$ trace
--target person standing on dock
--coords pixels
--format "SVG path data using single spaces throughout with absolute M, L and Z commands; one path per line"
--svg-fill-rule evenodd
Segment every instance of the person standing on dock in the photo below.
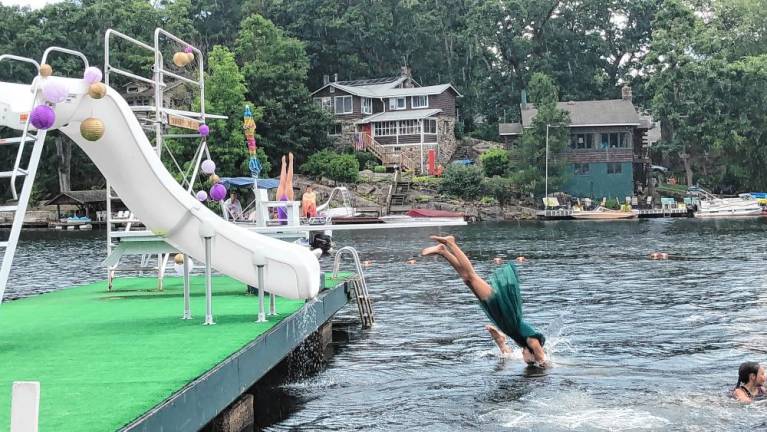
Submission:
M 308 218 L 317 217 L 316 194 L 313 190 L 312 186 L 307 186 L 302 196 L 302 216 Z
M 435 235 L 429 238 L 439 243 L 435 246 L 429 247 L 422 250 L 422 256 L 439 255 L 448 261 L 479 300 L 481 307 L 495 325 L 487 325 L 486 328 L 504 355 L 511 354 L 512 350 L 507 343 L 507 335 L 518 345 L 522 348 L 523 360 L 530 365 L 546 366 L 546 357 L 543 348 L 545 341 L 545 336 L 523 320 L 522 307 L 522 302 L 516 268 L 511 262 L 507 264 L 494 272 L 489 283 L 479 276 L 468 258 L 456 243 L 453 236 L 440 237 Z

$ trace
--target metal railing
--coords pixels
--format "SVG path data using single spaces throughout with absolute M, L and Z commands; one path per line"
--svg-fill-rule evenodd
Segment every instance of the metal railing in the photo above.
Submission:
M 352 286 L 357 302 L 358 309 L 363 328 L 370 328 L 374 322 L 374 316 L 366 282 L 364 276 L 361 263 L 357 251 L 353 247 L 347 246 L 340 249 L 336 252 L 332 275 L 334 279 L 338 277 L 338 273 L 343 255 L 348 254 L 353 258 L 357 277 L 349 282 Z

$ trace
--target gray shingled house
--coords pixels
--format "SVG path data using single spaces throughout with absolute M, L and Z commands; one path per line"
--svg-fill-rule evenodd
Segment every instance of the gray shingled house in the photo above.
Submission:
M 622 98 L 613 100 L 558 102 L 557 107 L 569 112 L 570 120 L 569 130 L 570 136 L 569 145 L 561 156 L 566 159 L 571 175 L 562 190 L 576 197 L 589 197 L 597 199 L 607 197 L 622 199 L 634 195 L 638 186 L 646 187 L 650 163 L 647 153 L 647 133 L 653 124 L 648 118 L 639 114 L 633 104 L 631 89 L 625 86 L 622 91 Z M 525 103 L 520 104 L 522 122 L 499 124 L 499 133 L 507 146 L 513 146 L 532 123 L 537 111 L 533 104 Z
M 420 86 L 411 76 L 409 68 L 403 67 L 400 75 L 386 78 L 348 81 L 330 81 L 326 75 L 324 86 L 312 93 L 314 101 L 325 109 L 334 114 L 335 122 L 329 134 L 334 137 L 338 147 L 350 146 L 370 151 L 386 166 L 400 166 L 404 169 L 422 170 L 429 151 L 434 149 L 438 162 L 447 163 L 454 152 L 457 144 L 454 129 L 457 118 L 456 98 L 462 95 L 450 84 Z

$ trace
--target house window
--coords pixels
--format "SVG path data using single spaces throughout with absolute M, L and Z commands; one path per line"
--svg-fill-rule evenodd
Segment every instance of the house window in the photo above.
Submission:
M 330 126 L 329 135 L 334 136 L 341 135 L 343 131 L 343 127 L 341 123 L 335 123 Z
M 413 96 L 411 101 L 412 107 L 413 109 L 418 108 L 426 108 L 429 106 L 428 101 L 428 96 L 424 95 L 425 96 Z
M 420 125 L 418 120 L 405 120 L 399 122 L 399 135 L 411 135 L 420 134 L 421 130 Z
M 393 121 L 387 122 L 374 122 L 374 132 L 375 136 L 392 136 L 397 134 L 397 122 Z
M 628 137 L 626 133 L 601 133 L 601 149 L 614 148 L 625 148 L 630 147 Z
M 363 114 L 372 114 L 372 99 L 370 98 L 362 98 L 361 106 L 361 110 Z
M 618 162 L 614 162 L 616 163 L 607 163 L 607 173 L 610 174 L 621 174 L 622 172 L 622 164 Z
M 314 102 L 318 104 L 321 108 L 329 112 L 332 112 L 333 107 L 332 98 L 330 97 L 314 97 Z
M 575 175 L 588 175 L 590 171 L 590 167 L 588 163 L 574 163 L 573 166 L 573 170 Z
M 593 149 L 593 134 L 572 134 L 571 136 L 570 149 Z
M 424 119 L 423 122 L 423 130 L 424 134 L 436 134 L 437 132 L 437 121 L 434 119 Z
M 353 113 L 352 102 L 352 96 L 335 96 L 335 114 L 349 114 Z
M 389 98 L 389 109 L 392 110 L 402 110 L 406 109 L 406 98 L 404 97 L 400 97 L 396 98 Z

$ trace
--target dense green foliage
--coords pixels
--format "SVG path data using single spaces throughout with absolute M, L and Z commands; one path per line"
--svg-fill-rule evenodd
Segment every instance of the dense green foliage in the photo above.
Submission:
M 202 48 L 209 58 L 207 106 L 230 116 L 230 120 L 212 122 L 211 147 L 222 172 L 236 174 L 246 156 L 240 127 L 241 105 L 249 100 L 258 114 L 258 140 L 272 161 L 293 150 L 299 163 L 328 145 L 329 116 L 311 102 L 310 91 L 320 86 L 324 75 L 338 74 L 340 80 L 392 76 L 407 64 L 421 85 L 451 82 L 463 95 L 459 100 L 460 120 L 455 133 L 494 139 L 498 121 L 518 121 L 521 90 L 527 90 L 530 102 L 546 105 L 541 97 L 557 89 L 556 101 L 618 98 L 622 84 L 631 84 L 636 105 L 651 112 L 662 123 L 663 141 L 651 151 L 653 163 L 665 165 L 691 182 L 735 190 L 767 188 L 767 149 L 764 132 L 767 121 L 767 10 L 763 0 L 593 0 L 570 2 L 559 0 L 347 0 L 159 0 L 66 0 L 35 10 L 0 5 L 0 51 L 39 58 L 45 48 L 54 45 L 81 50 L 95 66 L 103 63 L 103 32 L 110 27 L 143 41 L 151 41 L 153 28 L 160 26 Z M 511 160 L 510 177 L 521 192 L 543 192 L 546 124 L 549 128 L 549 150 L 555 156 L 565 143 L 562 114 L 554 109 L 542 109 Z M 62 138 L 57 156 L 54 132 L 45 150 L 37 189 L 42 197 L 58 190 L 57 167 L 72 143 Z M 79 189 L 102 185 L 104 180 L 77 147 L 71 149 L 71 188 Z M 151 58 L 120 43 L 119 66 L 146 75 L 151 74 Z M 0 66 L 0 79 L 29 83 L 35 71 L 5 61 Z M 82 67 L 67 56 L 56 56 L 51 60 L 58 74 L 73 75 Z M 565 179 L 563 165 L 553 157 L 549 161 L 550 190 L 556 190 Z M 182 155 L 194 150 L 191 143 L 173 143 Z M 11 148 L 0 148 L 0 159 L 9 160 Z M 363 167 L 374 165 L 359 159 Z
M 516 195 L 516 185 L 512 179 L 499 176 L 496 176 L 484 179 L 482 186 L 483 193 L 494 198 L 498 203 L 502 207 L 510 203 Z
M 474 166 L 466 166 L 455 164 L 450 164 L 444 172 L 443 178 L 440 184 L 440 192 L 450 195 L 456 196 L 467 200 L 472 199 L 479 199 L 482 191 L 481 187 L 483 178 L 483 174 L 481 168 Z
M 299 168 L 305 173 L 317 177 L 325 177 L 339 182 L 352 183 L 357 181 L 360 168 L 357 158 L 352 154 L 340 154 L 330 150 L 323 150 L 309 156 L 306 162 Z
M 510 167 L 510 161 L 508 151 L 498 148 L 491 149 L 483 153 L 480 157 L 480 162 L 484 173 L 487 177 L 500 176 L 505 175 Z

